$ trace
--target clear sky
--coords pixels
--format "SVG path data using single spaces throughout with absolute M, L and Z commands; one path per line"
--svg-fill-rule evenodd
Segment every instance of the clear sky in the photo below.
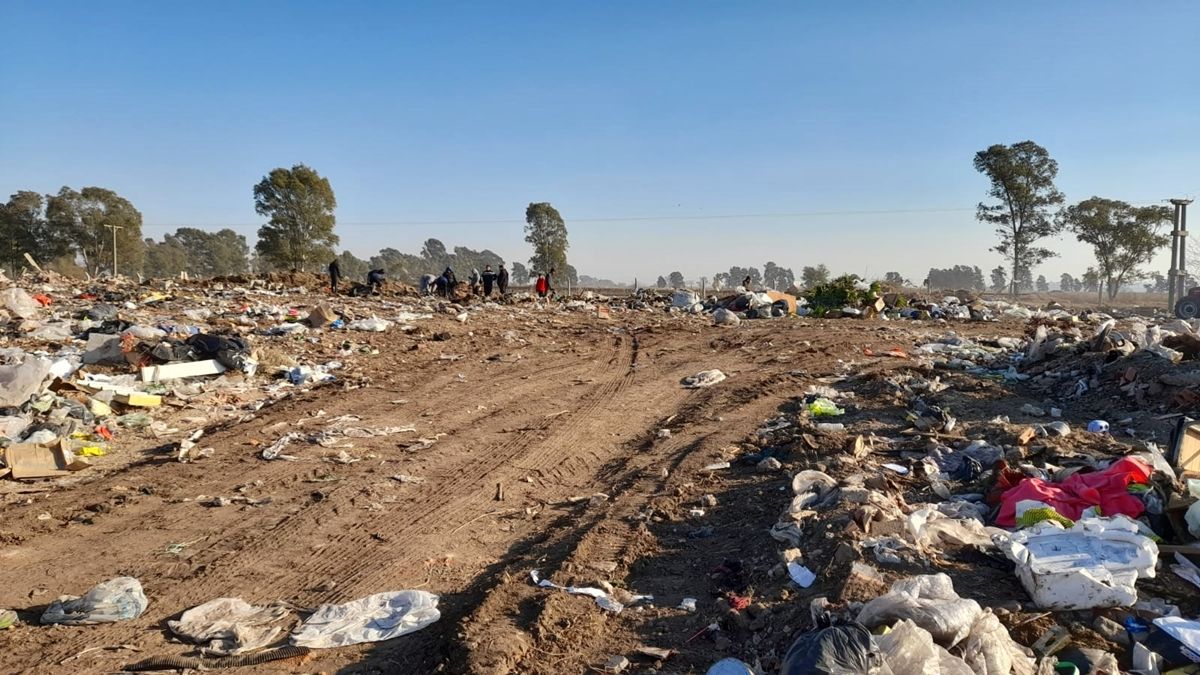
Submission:
M 103 185 L 130 199 L 144 214 L 146 234 L 157 238 L 179 226 L 232 227 L 252 238 L 261 220 L 253 211 L 251 186 L 273 167 L 305 162 L 330 179 L 338 197 L 338 230 L 343 246 L 364 257 L 385 246 L 416 253 L 427 236 L 524 261 L 530 255 L 521 230 L 529 201 L 550 201 L 564 214 L 571 238 L 570 260 L 581 273 L 642 282 L 678 269 L 690 280 L 728 268 L 773 262 L 793 268 L 824 262 L 836 271 L 878 276 L 893 270 L 919 281 L 931 266 L 998 265 L 992 230 L 973 219 L 987 182 L 972 169 L 973 153 L 991 144 L 1031 139 L 1045 146 L 1060 163 L 1059 186 L 1073 202 L 1095 195 L 1140 202 L 1200 194 L 1200 3 L 1192 2 L 611 2 L 72 2 L 0 0 L 0 192 Z M 1054 243 L 1063 255 L 1035 271 L 1051 279 L 1087 268 L 1089 251 L 1070 238 Z

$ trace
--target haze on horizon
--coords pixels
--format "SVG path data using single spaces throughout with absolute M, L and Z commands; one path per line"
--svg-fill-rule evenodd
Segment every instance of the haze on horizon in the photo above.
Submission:
M 1058 185 L 1071 203 L 1096 195 L 1145 204 L 1200 193 L 1199 48 L 1185 27 L 1200 19 L 1200 5 L 1185 2 L 929 3 L 862 2 L 822 8 L 794 3 L 533 3 L 395 4 L 292 2 L 171 4 L 5 2 L 0 5 L 0 72 L 6 84 L 0 107 L 0 191 L 56 192 L 62 185 L 111 187 L 143 212 L 145 236 L 158 238 L 178 227 L 233 228 L 252 241 L 263 219 L 254 213 L 251 186 L 274 167 L 306 163 L 331 180 L 342 246 L 364 259 L 385 246 L 415 253 L 429 236 L 525 262 L 530 252 L 522 233 L 524 208 L 531 201 L 551 201 L 564 216 L 570 235 L 569 260 L 583 275 L 646 283 L 677 269 L 690 279 L 769 261 L 794 269 L 824 263 L 834 271 L 878 277 L 891 270 L 919 282 L 930 268 L 969 264 L 988 270 L 1001 263 L 992 228 L 974 220 L 988 182 L 971 167 L 974 153 L 992 144 L 1034 139 L 1059 162 Z M 1062 254 L 1034 271 L 1056 284 L 1063 271 L 1077 276 L 1092 263 L 1090 251 L 1068 236 L 1053 244 Z

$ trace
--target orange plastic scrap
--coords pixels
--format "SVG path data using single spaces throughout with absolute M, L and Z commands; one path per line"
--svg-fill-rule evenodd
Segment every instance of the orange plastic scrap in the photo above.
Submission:
M 104 425 L 98 425 L 95 429 L 96 435 L 107 441 L 112 441 L 114 437 L 113 433 Z
M 889 357 L 907 359 L 911 357 L 902 349 L 900 348 L 893 348 L 889 350 L 878 352 L 876 352 L 869 348 L 864 348 L 864 355 L 870 357 Z
M 33 299 L 39 303 L 42 307 L 48 306 L 52 304 L 52 299 L 48 296 L 44 294 L 40 293 L 32 296 Z

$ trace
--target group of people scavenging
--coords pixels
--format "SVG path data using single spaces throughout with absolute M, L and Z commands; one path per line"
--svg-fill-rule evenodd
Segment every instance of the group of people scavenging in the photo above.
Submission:
M 501 298 L 508 294 L 510 274 L 502 262 L 495 272 L 490 265 L 486 265 L 482 273 L 475 269 L 471 271 L 467 281 L 470 292 L 481 296 L 486 299 L 491 298 L 496 291 Z M 448 265 L 440 276 L 429 274 L 423 276 L 420 281 L 420 294 L 425 295 L 436 295 L 449 298 L 459 282 L 452 268 Z M 555 270 L 551 269 L 548 273 L 538 275 L 534 288 L 539 298 L 546 298 L 553 289 L 551 283 Z
M 502 297 L 508 294 L 509 273 L 502 262 L 498 271 L 493 271 L 490 265 L 485 266 L 484 272 L 473 269 L 468 279 L 470 291 L 486 298 L 491 298 L 495 290 Z M 435 294 L 449 299 L 458 282 L 452 267 L 448 266 L 440 276 L 425 274 L 420 281 L 420 294 L 425 295 Z M 355 284 L 351 289 L 351 295 L 380 295 L 385 279 L 385 270 L 381 268 L 367 272 L 367 284 Z M 553 290 L 552 280 L 556 270 L 552 267 L 548 272 L 539 274 L 533 286 L 538 298 L 547 298 Z M 338 295 L 342 277 L 339 262 L 335 259 L 328 266 L 331 294 Z
M 366 284 L 354 284 L 350 289 L 350 295 L 354 296 L 371 295 L 380 295 L 387 276 L 383 268 L 368 271 Z M 333 295 L 339 295 L 341 282 L 343 278 L 339 263 L 336 259 L 328 264 L 328 270 L 330 281 L 330 290 Z

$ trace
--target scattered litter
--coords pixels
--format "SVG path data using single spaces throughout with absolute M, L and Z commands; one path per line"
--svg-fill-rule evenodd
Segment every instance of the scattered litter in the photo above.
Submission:
M 262 459 L 269 460 L 281 459 L 284 460 L 298 460 L 296 456 L 282 454 L 282 451 L 291 443 L 304 437 L 304 435 L 298 432 L 292 432 L 283 436 L 273 443 L 262 450 L 261 455 Z
M 620 602 L 612 598 L 607 591 L 599 588 L 589 587 L 561 586 L 541 577 L 537 570 L 531 570 L 530 577 L 534 584 L 542 588 L 551 588 L 564 591 L 571 594 L 588 596 L 594 598 L 597 605 L 603 609 L 612 613 L 619 613 L 629 604 L 633 604 L 644 600 L 653 601 L 653 596 L 630 594 L 625 598 L 626 602 Z
M 82 596 L 61 596 L 47 607 L 41 617 L 41 624 L 85 625 L 89 624 L 110 623 L 138 618 L 148 606 L 148 601 L 138 580 L 131 577 L 118 577 L 98 584 Z
M 288 613 L 287 608 L 281 604 L 265 606 L 253 606 L 238 598 L 219 598 L 185 611 L 177 620 L 168 621 L 168 626 L 173 633 L 201 646 L 205 651 L 219 655 L 235 655 L 265 647 L 274 641 L 285 630 L 278 624 Z
M 810 588 L 816 579 L 816 575 L 806 567 L 794 561 L 787 563 L 787 568 L 790 578 L 798 585 L 803 588 Z
M 363 643 L 387 640 L 420 630 L 437 621 L 441 615 L 437 607 L 439 599 L 437 595 L 422 590 L 406 590 L 402 591 L 378 593 L 340 605 L 330 604 L 321 605 L 305 620 L 292 631 L 290 642 L 296 646 L 314 648 L 331 648 Z
M 834 402 L 826 398 L 819 398 L 808 404 L 807 409 L 810 415 L 817 417 L 838 416 L 842 415 L 846 412 L 837 406 Z
M 358 320 L 349 323 L 346 327 L 351 330 L 374 332 L 383 332 L 387 330 L 392 326 L 392 322 L 376 317 Z
M 686 388 L 702 388 L 712 386 L 725 380 L 726 376 L 721 370 L 713 370 L 703 371 L 691 376 L 685 377 L 682 385 Z
M 883 657 L 871 633 L 862 625 L 852 623 L 847 625 L 831 626 L 803 634 L 795 640 L 784 657 L 781 672 L 789 675 L 807 673 L 826 675 L 846 673 L 872 673 L 884 666 Z

